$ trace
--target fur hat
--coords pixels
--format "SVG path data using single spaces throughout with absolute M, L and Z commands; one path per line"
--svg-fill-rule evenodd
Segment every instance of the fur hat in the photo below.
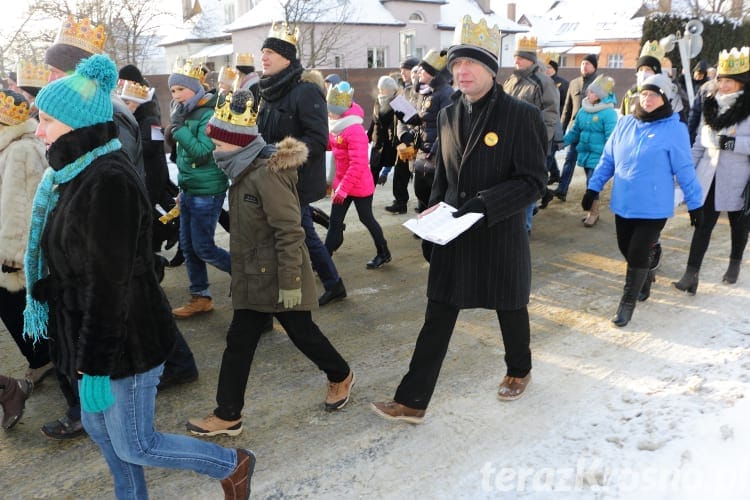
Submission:
M 598 69 L 598 56 L 595 54 L 588 54 L 584 56 L 583 61 L 587 61 L 593 65 L 595 69 Z
M 614 89 L 615 83 L 614 79 L 608 76 L 602 74 L 596 77 L 594 81 L 588 86 L 588 90 L 594 93 L 600 100 L 603 99 L 612 93 Z
M 225 102 L 217 103 L 216 110 L 206 126 L 206 135 L 210 138 L 238 146 L 244 147 L 251 143 L 258 135 L 258 128 L 256 122 L 256 115 L 253 110 L 254 100 L 251 90 L 238 90 L 226 98 L 232 100 L 229 104 Z M 228 111 L 224 109 L 228 106 Z
M 117 83 L 118 76 L 117 69 L 113 61 L 107 55 L 97 54 L 81 61 L 73 74 L 54 81 L 45 86 L 39 93 L 35 101 L 36 105 L 40 110 L 74 129 L 80 128 L 111 121 L 113 116 L 113 108 L 110 95 Z
M 672 82 L 667 76 L 662 73 L 657 73 L 659 74 L 651 75 L 645 79 L 638 90 L 640 91 L 649 90 L 659 93 L 667 104 L 670 102 L 673 96 L 672 89 Z
M 645 55 L 638 58 L 636 65 L 636 70 L 641 67 L 645 66 L 653 70 L 654 74 L 658 74 L 662 72 L 662 68 L 661 63 L 656 57 Z

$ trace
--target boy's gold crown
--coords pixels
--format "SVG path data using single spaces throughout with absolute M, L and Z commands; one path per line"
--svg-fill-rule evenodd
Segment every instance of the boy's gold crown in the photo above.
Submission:
M 662 47 L 657 39 L 653 41 L 647 41 L 643 46 L 639 57 L 648 56 L 653 57 L 659 61 L 663 59 L 665 55 L 665 51 L 663 45 Z
M 275 21 L 272 25 L 268 36 L 271 38 L 276 38 L 287 42 L 295 46 L 297 45 L 297 41 L 299 37 L 299 29 L 296 25 L 293 30 L 292 30 L 286 21 L 277 23 Z
M 148 100 L 149 93 L 151 89 L 149 87 L 130 80 L 122 80 L 122 88 L 120 96 L 125 99 L 130 98 L 134 98 L 142 100 Z
M 543 61 L 547 64 L 551 63 L 549 62 L 554 62 L 559 64 L 560 57 L 560 53 L 550 52 L 542 52 L 540 55 L 542 61 Z
M 18 63 L 17 70 L 17 85 L 20 87 L 30 87 L 41 88 L 45 86 L 48 82 L 50 74 L 50 70 L 43 64 L 38 64 L 31 62 L 22 61 Z
M 426 62 L 428 64 L 433 68 L 438 71 L 440 71 L 444 69 L 447 63 L 447 55 L 442 51 L 438 51 L 434 49 L 430 49 L 427 54 L 423 57 L 422 61 Z
M 518 51 L 529 52 L 537 52 L 537 37 L 530 37 L 524 36 L 518 41 L 517 48 Z
M 70 14 L 63 23 L 58 34 L 55 43 L 61 43 L 77 47 L 86 51 L 92 54 L 98 54 L 103 52 L 104 46 L 107 38 L 104 25 L 93 26 L 89 18 L 84 18 L 79 22 Z
M 488 27 L 486 20 L 481 18 L 478 23 L 474 23 L 470 15 L 465 15 L 457 27 L 454 34 L 453 45 L 472 45 L 480 47 L 486 50 L 494 55 L 498 55 L 500 51 L 501 35 L 499 27 L 495 24 L 492 28 Z
M 9 125 L 16 125 L 25 122 L 29 117 L 29 110 L 28 103 L 24 101 L 17 105 L 15 104 L 13 96 L 5 94 L 4 92 L 0 90 L 0 122 Z
M 214 117 L 224 122 L 234 125 L 252 127 L 256 126 L 257 114 L 254 110 L 254 100 L 251 93 L 248 92 L 249 96 L 245 104 L 245 111 L 240 114 L 234 113 L 231 109 L 231 105 L 233 94 L 229 93 L 223 101 L 220 99 L 215 106 Z
M 738 75 L 750 71 L 750 47 L 743 47 L 738 50 L 735 46 L 729 52 L 726 50 L 722 50 L 719 55 L 717 74 L 724 75 Z
M 235 66 L 254 66 L 254 55 L 251 53 L 237 53 L 235 56 Z
M 182 58 L 178 56 L 173 67 L 172 73 L 184 75 L 198 80 L 202 82 L 204 78 L 204 74 L 201 68 L 201 64 L 193 64 L 193 60 L 188 59 L 183 62 Z
M 327 103 L 334 106 L 339 106 L 346 109 L 350 107 L 352 102 L 354 89 L 348 86 L 341 88 L 340 84 L 331 87 L 328 92 L 327 97 Z

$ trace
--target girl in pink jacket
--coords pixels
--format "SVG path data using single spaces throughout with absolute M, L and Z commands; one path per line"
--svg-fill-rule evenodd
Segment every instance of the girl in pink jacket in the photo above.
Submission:
M 329 89 L 327 96 L 327 105 L 329 117 L 329 148 L 332 152 L 335 160 L 336 170 L 333 182 L 332 203 L 329 226 L 325 244 L 331 254 L 339 248 L 343 242 L 344 220 L 351 203 L 354 203 L 360 220 L 367 228 L 375 243 L 377 255 L 366 264 L 366 269 L 376 269 L 391 261 L 391 256 L 381 227 L 375 219 L 372 210 L 374 183 L 369 167 L 368 154 L 369 145 L 367 135 L 363 125 L 364 112 L 358 104 L 352 101 L 353 90 L 348 82 L 343 81 Z

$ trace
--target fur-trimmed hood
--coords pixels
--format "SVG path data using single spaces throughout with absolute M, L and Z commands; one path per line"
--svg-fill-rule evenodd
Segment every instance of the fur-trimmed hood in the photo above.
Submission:
M 318 86 L 322 93 L 325 95 L 325 80 L 321 72 L 317 70 L 307 70 L 302 73 L 300 81 L 312 83 Z
M 309 151 L 306 145 L 302 142 L 291 137 L 287 137 L 276 144 L 276 151 L 269 157 L 267 166 L 271 171 L 279 171 L 289 169 L 296 169 L 303 165 L 307 160 Z

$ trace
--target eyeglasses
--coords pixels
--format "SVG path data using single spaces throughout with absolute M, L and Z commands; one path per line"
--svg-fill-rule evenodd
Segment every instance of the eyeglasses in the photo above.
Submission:
M 644 90 L 639 93 L 639 98 L 645 100 L 651 98 L 657 97 L 661 97 L 662 96 L 658 93 L 653 91 L 648 90 Z

